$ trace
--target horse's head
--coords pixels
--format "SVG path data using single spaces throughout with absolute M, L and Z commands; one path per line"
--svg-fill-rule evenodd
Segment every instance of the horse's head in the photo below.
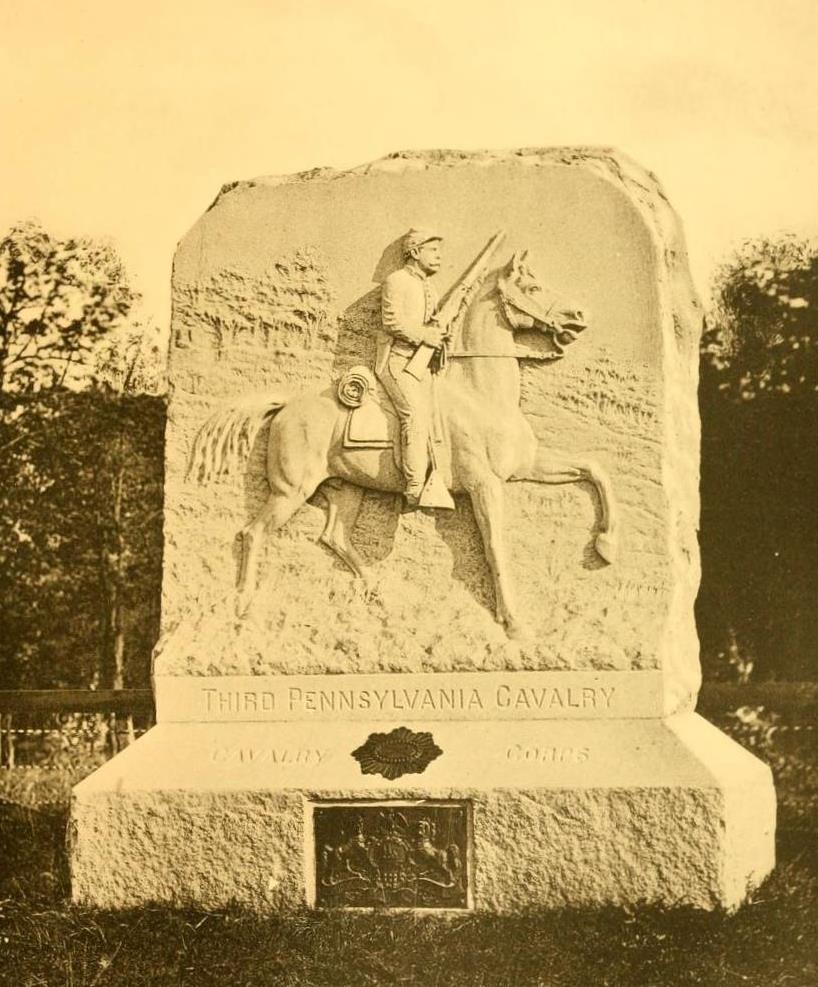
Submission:
M 562 355 L 564 347 L 575 341 L 588 326 L 583 310 L 567 306 L 551 290 L 545 289 L 526 263 L 527 251 L 513 255 L 505 269 L 501 270 L 497 283 L 497 287 L 504 313 L 513 331 L 520 330 L 537 330 L 550 335 L 556 355 Z

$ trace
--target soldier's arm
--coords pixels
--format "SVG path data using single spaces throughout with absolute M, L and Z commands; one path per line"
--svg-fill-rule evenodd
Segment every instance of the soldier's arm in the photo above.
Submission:
M 398 279 L 387 278 L 383 285 L 382 294 L 382 323 L 384 331 L 398 339 L 416 346 L 425 342 L 436 345 L 440 344 L 437 336 L 439 329 L 433 324 L 423 324 L 411 315 L 412 306 L 406 288 Z

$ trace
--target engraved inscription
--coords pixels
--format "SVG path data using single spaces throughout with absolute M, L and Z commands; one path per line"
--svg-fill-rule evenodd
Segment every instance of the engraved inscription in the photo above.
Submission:
M 227 746 L 214 748 L 211 753 L 211 759 L 214 763 L 249 764 L 301 765 L 322 764 L 331 756 L 330 750 L 317 748 L 272 747 L 268 748 L 259 748 L 247 746 Z
M 418 688 L 328 689 L 314 690 L 289 687 L 288 692 L 288 709 L 292 711 L 319 712 L 352 710 L 367 711 L 392 711 L 399 712 L 419 710 L 424 711 L 483 709 L 486 704 L 479 688 Z
M 535 746 L 530 745 L 514 744 L 506 750 L 506 759 L 512 762 L 546 763 L 561 764 L 582 764 L 590 759 L 591 753 L 588 747 Z
M 205 700 L 206 713 L 260 713 L 274 712 L 277 707 L 275 691 L 225 690 L 208 687 L 202 690 Z
M 518 710 L 556 708 L 567 709 L 587 709 L 610 708 L 614 693 L 616 687 L 585 687 L 579 688 L 569 687 L 565 688 L 551 687 L 521 687 L 515 688 L 509 685 L 500 685 L 496 692 L 496 708 L 505 709 L 513 708 Z
M 409 805 L 384 803 L 376 805 L 351 802 L 343 805 L 315 806 L 313 811 L 316 869 L 316 906 L 326 908 L 377 907 L 386 908 L 468 908 L 469 865 L 468 860 L 468 802 Z
M 473 714 L 501 711 L 520 714 L 561 715 L 567 712 L 590 712 L 607 713 L 616 707 L 616 686 L 528 686 L 505 682 L 491 687 L 468 686 L 355 688 L 347 687 L 306 688 L 294 685 L 264 691 L 219 689 L 214 687 L 202 687 L 204 714 L 257 717 L 264 714 L 295 716 L 316 714 L 344 716 L 350 714 L 394 714 L 398 715 L 456 713 Z

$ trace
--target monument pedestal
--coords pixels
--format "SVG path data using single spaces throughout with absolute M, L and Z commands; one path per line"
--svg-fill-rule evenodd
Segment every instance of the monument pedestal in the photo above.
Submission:
M 775 798 L 769 769 L 696 713 L 661 719 L 490 722 L 411 722 L 413 734 L 429 733 L 440 752 L 422 772 L 391 779 L 364 773 L 352 754 L 373 734 L 393 728 L 381 722 L 281 723 L 162 723 L 74 789 L 72 879 L 75 902 L 98 907 L 130 907 L 153 903 L 221 909 L 233 903 L 261 912 L 331 904 L 356 907 L 385 903 L 393 907 L 455 907 L 502 912 L 541 907 L 651 904 L 735 909 L 774 866 Z M 423 818 L 450 808 L 460 813 L 459 897 L 428 899 L 417 893 L 419 833 Z M 356 813 L 373 808 L 397 813 L 404 832 L 392 842 L 409 848 L 393 898 L 387 899 L 372 874 L 357 867 L 354 851 L 366 842 L 370 859 L 384 841 L 369 826 L 356 845 Z M 315 811 L 332 805 L 343 814 L 335 823 L 336 840 L 315 837 Z M 459 837 L 442 836 L 440 822 L 421 858 L 443 857 Z M 453 866 L 426 869 L 429 885 L 452 883 Z

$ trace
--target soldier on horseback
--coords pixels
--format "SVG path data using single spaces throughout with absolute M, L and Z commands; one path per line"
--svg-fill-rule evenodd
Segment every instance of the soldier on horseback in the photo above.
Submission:
M 438 305 L 428 280 L 440 268 L 440 236 L 412 229 L 405 239 L 405 264 L 385 281 L 375 370 L 396 406 L 396 416 L 381 415 L 381 434 L 352 437 L 350 424 L 364 407 L 381 407 L 372 394 L 369 368 L 352 368 L 336 389 L 298 396 L 265 396 L 217 411 L 198 431 L 191 453 L 190 473 L 205 480 L 230 471 L 250 452 L 261 428 L 269 421 L 267 468 L 270 492 L 262 508 L 243 530 L 237 613 L 245 614 L 257 585 L 259 547 L 266 527 L 280 529 L 320 486 L 328 505 L 327 523 L 321 538 L 358 576 L 368 567 L 349 539 L 366 489 L 395 493 L 403 490 L 422 507 L 454 507 L 450 491 L 469 496 L 494 583 L 497 618 L 511 638 L 528 633 L 515 599 L 503 543 L 503 487 L 509 479 L 556 484 L 590 481 L 599 495 L 601 521 L 593 543 L 599 558 L 612 563 L 617 549 L 616 508 L 608 478 L 594 461 L 540 446 L 520 406 L 521 384 L 514 332 L 540 332 L 552 343 L 547 359 L 558 357 L 587 327 L 581 312 L 552 295 L 542 300 L 543 291 L 521 254 L 515 253 L 504 267 L 489 267 L 505 233 L 498 230 Z M 451 335 L 457 342 L 449 356 L 459 372 L 434 384 L 430 366 L 445 353 L 444 342 Z M 386 417 L 399 417 L 405 467 L 400 471 L 387 451 L 394 445 Z M 430 442 L 430 425 L 438 417 L 440 422 Z M 431 402 L 435 390 L 442 399 L 435 410 Z
M 432 370 L 429 364 L 416 369 L 412 360 L 421 345 L 439 351 L 448 337 L 449 325 L 437 318 L 438 296 L 430 280 L 441 267 L 441 236 L 429 230 L 412 228 L 403 238 L 404 266 L 387 277 L 383 284 L 381 329 L 377 339 L 375 372 L 390 397 L 400 421 L 402 467 L 406 483 L 404 492 L 407 509 L 417 508 L 426 481 L 429 464 L 428 448 L 432 413 Z

